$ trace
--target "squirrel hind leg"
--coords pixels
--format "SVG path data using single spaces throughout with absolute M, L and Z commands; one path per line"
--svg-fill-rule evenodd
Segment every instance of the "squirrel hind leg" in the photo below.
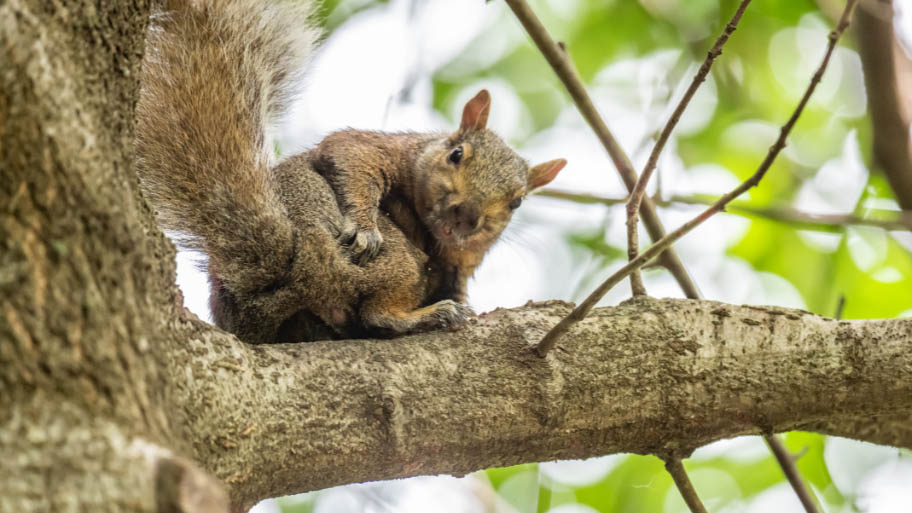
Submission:
M 391 306 L 378 302 L 365 304 L 361 312 L 363 322 L 368 330 L 380 329 L 397 335 L 411 333 L 424 332 L 439 329 L 455 330 L 463 326 L 475 315 L 469 306 L 450 300 L 442 300 L 431 305 L 413 310 L 409 310 Z

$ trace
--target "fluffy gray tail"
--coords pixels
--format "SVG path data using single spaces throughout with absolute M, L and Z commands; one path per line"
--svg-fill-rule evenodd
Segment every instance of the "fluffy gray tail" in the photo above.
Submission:
M 163 227 L 179 234 L 184 245 L 207 253 L 212 268 L 234 292 L 265 287 L 282 276 L 294 255 L 294 230 L 272 184 L 269 169 L 276 159 L 267 128 L 281 117 L 299 88 L 301 76 L 320 34 L 310 21 L 313 1 L 309 0 L 175 0 L 167 2 L 167 10 L 154 16 L 148 33 L 137 119 L 136 162 L 143 189 Z

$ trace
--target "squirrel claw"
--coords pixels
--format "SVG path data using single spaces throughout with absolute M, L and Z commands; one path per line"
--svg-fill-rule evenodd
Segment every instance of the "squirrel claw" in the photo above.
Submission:
M 454 331 L 466 325 L 471 318 L 475 316 L 474 311 L 467 305 L 451 300 L 443 300 L 435 303 L 435 311 L 433 315 L 436 321 L 437 327 Z
M 380 251 L 382 245 L 383 239 L 378 229 L 356 229 L 345 231 L 340 238 L 340 242 L 344 245 L 348 247 L 352 261 L 359 266 L 365 265 L 377 257 Z

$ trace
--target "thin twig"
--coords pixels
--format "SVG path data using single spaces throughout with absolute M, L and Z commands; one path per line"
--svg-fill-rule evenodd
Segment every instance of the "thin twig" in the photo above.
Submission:
M 842 319 L 846 302 L 846 298 L 844 294 L 840 294 L 839 298 L 838 298 L 836 307 L 834 315 L 834 319 L 838 320 Z
M 795 465 L 796 458 L 790 453 L 779 438 L 775 435 L 765 435 L 764 439 L 778 462 L 784 473 L 807 513 L 820 513 L 816 503 L 802 480 Z
M 638 233 L 638 213 L 645 194 L 646 187 L 657 165 L 658 160 L 671 134 L 699 87 L 705 80 L 714 62 L 722 52 L 722 48 L 736 28 L 751 0 L 742 0 L 733 16 L 713 45 L 691 83 L 662 130 L 652 150 L 644 168 L 631 192 L 626 211 L 627 215 L 628 260 L 634 259 L 639 252 Z M 632 272 L 630 278 L 633 295 L 642 295 L 646 294 L 639 271 Z
M 707 513 L 707 510 L 700 500 L 679 458 L 675 457 L 671 457 L 665 460 L 665 468 L 669 473 L 688 507 L 692 513 Z
M 572 326 L 584 318 L 595 305 L 613 286 L 656 256 L 673 243 L 721 210 L 735 198 L 759 183 L 785 145 L 787 137 L 820 81 L 835 48 L 836 43 L 848 25 L 851 13 L 859 0 L 848 0 L 839 24 L 829 35 L 829 43 L 822 62 L 813 76 L 805 93 L 789 119 L 782 127 L 778 138 L 770 148 L 768 154 L 753 175 L 729 193 L 723 196 L 714 204 L 680 227 L 654 243 L 645 251 L 629 262 L 600 285 L 566 317 L 550 330 L 537 345 L 535 350 L 539 356 L 544 357 L 562 335 Z
M 633 296 L 646 296 L 647 292 L 644 285 L 640 269 L 636 269 L 631 273 L 629 278 L 630 280 L 631 292 Z M 628 233 L 628 245 L 627 249 L 628 255 L 628 260 L 635 258 L 638 253 L 638 238 L 636 232 L 636 226 L 628 221 L 627 227 Z
M 876 209 L 868 211 L 876 216 L 872 219 L 849 214 L 816 214 L 785 207 L 763 207 L 735 201 L 725 206 L 725 212 L 748 217 L 756 217 L 791 225 L 795 228 L 831 232 L 835 232 L 851 225 L 871 226 L 887 230 L 903 230 L 912 231 L 912 211 L 896 211 Z M 599 204 L 614 206 L 628 203 L 628 197 L 606 197 L 584 193 L 577 193 L 553 189 L 537 191 L 537 195 L 585 204 Z M 654 200 L 657 206 L 668 207 L 687 205 L 713 205 L 719 198 L 707 195 L 683 195 L 672 197 L 666 200 Z
M 525 0 L 506 0 L 507 3 L 564 85 L 583 117 L 593 130 L 609 155 L 628 191 L 633 190 L 637 180 L 637 175 L 629 158 L 616 140 L 599 114 L 569 56 L 564 45 L 555 42 Z M 687 298 L 700 298 L 700 292 L 672 247 L 667 247 L 661 261 L 679 283 Z M 643 218 L 643 222 L 653 241 L 660 240 L 666 234 L 652 201 L 647 198 L 643 201 L 640 213 Z

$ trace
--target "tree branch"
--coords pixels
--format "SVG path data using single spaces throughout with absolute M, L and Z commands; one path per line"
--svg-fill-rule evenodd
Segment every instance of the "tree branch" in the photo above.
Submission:
M 644 197 L 646 188 L 651 176 L 657 165 L 660 156 L 670 135 L 686 109 L 690 101 L 708 74 L 714 62 L 722 52 L 722 48 L 736 28 L 743 14 L 751 0 L 742 0 L 733 16 L 708 53 L 703 63 L 664 127 L 655 143 L 645 166 L 630 194 L 626 209 L 627 217 L 628 259 L 633 260 L 639 252 L 638 235 L 638 213 Z M 634 295 L 645 295 L 645 291 L 639 271 L 635 271 L 631 276 L 631 285 Z
M 613 286 L 663 251 L 681 237 L 691 231 L 717 212 L 723 210 L 728 203 L 752 187 L 756 186 L 768 170 L 781 150 L 785 147 L 787 137 L 822 78 L 838 40 L 848 26 L 857 0 L 848 0 L 845 9 L 838 25 L 829 35 L 829 42 L 826 52 L 820 65 L 814 74 L 807 89 L 789 119 L 782 127 L 778 138 L 771 147 L 767 155 L 754 174 L 733 190 L 719 199 L 716 203 L 677 229 L 656 242 L 645 251 L 611 276 L 600 285 L 578 306 L 565 318 L 551 329 L 537 345 L 536 352 L 543 357 L 554 345 L 559 337 L 563 335 L 572 325 L 580 321 Z
M 613 308 L 600 308 L 571 330 L 558 349 L 542 360 L 531 349 L 541 333 L 569 311 L 569 305 L 556 301 L 488 313 L 460 332 L 417 335 L 389 341 L 373 340 L 250 347 L 200 322 L 183 327 L 184 338 L 169 349 L 168 364 L 171 429 L 202 465 L 228 483 L 233 503 L 248 505 L 262 498 L 354 482 L 437 473 L 461 474 L 488 467 L 625 452 L 649 454 L 689 450 L 721 438 L 826 424 L 824 431 L 850 435 L 842 419 L 896 414 L 912 409 L 912 319 L 837 321 L 790 309 L 725 305 L 714 301 L 638 299 Z M 867 424 L 865 438 L 887 437 L 899 446 L 912 447 L 912 429 L 901 435 Z
M 904 52 L 894 33 L 891 2 L 867 2 L 858 11 L 856 36 L 863 68 L 873 130 L 873 147 L 875 163 L 883 170 L 900 206 L 905 210 L 912 210 L 912 140 L 910 136 L 910 124 L 912 120 L 912 61 Z
M 816 502 L 805 485 L 795 465 L 795 458 L 787 449 L 781 440 L 775 435 L 765 435 L 764 439 L 777 460 L 785 475 L 807 513 L 819 513 Z
M 676 457 L 671 457 L 665 461 L 665 468 L 671 476 L 682 497 L 689 509 L 693 513 L 707 513 L 707 510 L 700 500 L 684 468 L 680 458 Z
M 583 117 L 593 130 L 609 155 L 628 191 L 632 191 L 637 181 L 637 175 L 627 155 L 617 142 L 592 101 L 563 44 L 556 44 L 525 0 L 505 0 L 564 85 Z M 674 277 L 688 298 L 697 298 L 701 296 L 686 269 L 672 248 L 667 247 L 662 257 L 662 263 Z M 648 198 L 643 201 L 640 211 L 646 228 L 653 241 L 661 239 L 666 234 L 652 201 Z
M 791 225 L 795 228 L 832 232 L 838 231 L 849 225 L 871 226 L 887 230 L 912 230 L 912 211 L 869 210 L 875 217 L 867 218 L 849 214 L 815 214 L 789 208 L 756 206 L 749 203 L 734 201 L 725 206 L 725 212 L 748 217 L 756 217 Z M 600 204 L 611 206 L 626 204 L 629 199 L 606 197 L 583 193 L 578 193 L 554 189 L 547 189 L 536 192 L 540 196 L 585 204 Z M 703 195 L 690 195 L 688 196 L 674 196 L 666 200 L 654 200 L 657 206 L 668 207 L 688 205 L 711 205 L 718 201 L 718 197 Z

